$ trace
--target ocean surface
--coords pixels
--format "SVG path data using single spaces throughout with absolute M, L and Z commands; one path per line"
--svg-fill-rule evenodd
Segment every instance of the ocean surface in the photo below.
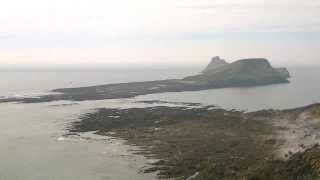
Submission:
M 132 107 L 146 107 L 146 104 L 132 103 L 139 100 L 158 100 L 188 102 L 199 102 L 205 104 L 210 104 L 230 109 L 234 108 L 240 110 L 251 111 L 268 108 L 281 109 L 292 108 L 313 103 L 320 102 L 320 68 L 288 68 L 292 76 L 291 83 L 247 88 L 231 88 L 191 92 L 165 93 L 148 95 L 127 99 L 76 102 L 76 104 L 60 101 L 47 103 L 29 104 L 0 103 L 0 180 L 88 180 L 129 179 L 136 180 L 153 179 L 155 175 L 138 173 L 148 160 L 141 156 L 133 155 L 130 151 L 131 147 L 124 145 L 121 140 L 113 140 L 88 133 L 80 136 L 65 137 L 66 130 L 70 123 L 77 120 L 80 115 L 101 107 L 117 107 L 121 108 Z M 54 88 L 77 87 L 113 83 L 152 80 L 171 78 L 179 78 L 199 72 L 200 69 L 164 69 L 166 70 L 126 71 L 46 71 L 22 71 L 0 72 L 0 97 L 15 96 L 25 96 L 43 94 Z

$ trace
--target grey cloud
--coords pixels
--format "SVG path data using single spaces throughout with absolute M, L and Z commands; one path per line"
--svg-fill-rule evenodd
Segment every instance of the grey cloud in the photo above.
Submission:
M 0 40 L 4 40 L 13 39 L 15 36 L 11 34 L 5 33 L 0 33 Z
M 264 4 L 260 3 L 230 3 L 226 4 L 214 4 L 202 5 L 182 6 L 178 6 L 174 8 L 181 9 L 192 9 L 197 10 L 224 9 L 256 9 L 275 8 L 320 8 L 320 4 L 307 4 L 303 5 L 294 3 L 268 3 Z

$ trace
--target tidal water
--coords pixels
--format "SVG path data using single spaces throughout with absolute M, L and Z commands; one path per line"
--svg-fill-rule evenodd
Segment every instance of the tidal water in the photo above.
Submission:
M 0 180 L 41 180 L 45 179 L 56 180 L 85 180 L 130 179 L 134 180 L 153 179 L 154 175 L 147 175 L 138 172 L 149 162 L 144 157 L 132 154 L 130 149 L 134 148 L 123 144 L 122 140 L 111 140 L 105 137 L 95 136 L 91 134 L 85 134 L 80 136 L 64 137 L 67 128 L 71 122 L 76 121 L 80 115 L 99 107 L 145 107 L 145 104 L 131 103 L 138 100 L 159 100 L 185 102 L 199 102 L 205 104 L 211 104 L 225 108 L 233 108 L 250 111 L 269 108 L 282 109 L 297 107 L 313 103 L 320 102 L 320 68 L 289 68 L 292 75 L 291 83 L 247 88 L 231 88 L 190 92 L 152 94 L 129 99 L 78 102 L 74 104 L 62 101 L 49 103 L 27 104 L 4 103 L 0 105 Z M 26 96 L 47 93 L 51 89 L 69 87 L 75 87 L 124 82 L 152 80 L 171 78 L 179 78 L 193 74 L 200 69 L 185 70 L 169 69 L 154 71 L 101 71 L 97 72 L 89 71 L 31 72 L 33 71 L 0 72 L 0 97 L 13 96 Z

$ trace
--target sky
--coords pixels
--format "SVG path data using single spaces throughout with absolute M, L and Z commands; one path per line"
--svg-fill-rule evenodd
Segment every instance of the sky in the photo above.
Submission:
M 205 64 L 214 56 L 220 56 L 231 62 L 242 58 L 261 57 L 268 58 L 274 65 L 320 65 L 320 0 L 309 0 L 305 1 L 297 0 L 53 0 L 12 0 L 2 2 L 0 8 L 0 67 L 11 66 L 70 66 L 77 65 L 86 66 L 95 65 L 118 66 L 132 66 L 143 65 L 147 66 L 164 65 L 192 66 Z

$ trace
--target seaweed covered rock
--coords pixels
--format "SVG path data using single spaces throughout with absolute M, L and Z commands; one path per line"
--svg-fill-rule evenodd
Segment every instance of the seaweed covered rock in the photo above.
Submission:
M 145 170 L 145 172 L 157 172 L 160 178 L 169 179 L 220 180 L 225 180 L 234 179 L 264 160 L 272 154 L 274 145 L 270 143 L 265 143 L 265 139 L 274 133 L 271 125 L 261 121 L 257 121 L 244 118 L 242 112 L 232 110 L 230 111 L 217 108 L 201 107 L 192 108 L 188 107 L 172 107 L 158 106 L 156 107 L 120 109 L 100 109 L 95 112 L 87 114 L 81 117 L 81 121 L 74 122 L 70 131 L 73 133 L 94 131 L 101 135 L 111 136 L 127 140 L 128 144 L 141 147 L 137 153 L 149 158 L 159 160 L 153 163 L 151 167 Z

